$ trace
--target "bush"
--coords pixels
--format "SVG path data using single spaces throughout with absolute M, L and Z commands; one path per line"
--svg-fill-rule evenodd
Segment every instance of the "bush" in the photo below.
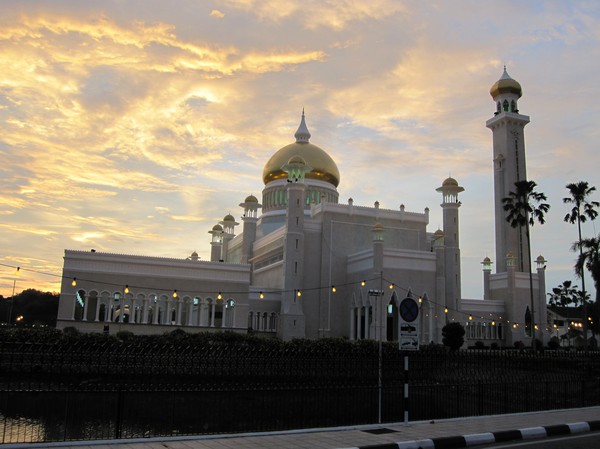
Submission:
M 447 324 L 443 327 L 442 332 L 443 337 L 442 341 L 444 345 L 449 347 L 452 352 L 456 351 L 463 345 L 465 332 L 464 327 L 460 323 L 456 322 L 451 323 Z
M 560 342 L 558 338 L 556 337 L 552 337 L 548 343 L 548 348 L 552 350 L 558 350 L 560 347 Z
M 69 327 L 65 327 L 63 330 L 63 334 L 68 337 L 78 337 L 80 334 L 79 330 L 77 328 L 70 326 Z
M 476 341 L 475 344 L 475 349 L 477 349 L 481 350 L 486 348 L 485 344 L 481 341 Z
M 130 341 L 134 339 L 135 337 L 134 333 L 130 331 L 125 330 L 121 330 L 117 332 L 116 336 L 119 340 L 124 341 Z
M 499 344 L 496 342 L 492 342 L 490 346 L 490 347 L 492 350 L 496 350 L 500 349 Z

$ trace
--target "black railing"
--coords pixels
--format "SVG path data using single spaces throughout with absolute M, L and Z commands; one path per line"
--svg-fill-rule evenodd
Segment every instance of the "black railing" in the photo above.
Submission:
M 319 347 L 301 344 L 255 347 L 245 344 L 138 344 L 102 339 L 83 343 L 79 341 L 46 344 L 0 343 L 0 443 L 148 437 L 278 430 L 377 423 L 404 421 L 404 356 L 409 356 L 409 420 L 423 420 L 592 406 L 600 404 L 600 358 L 598 354 L 547 352 L 538 355 L 513 351 L 465 351 L 454 354 L 441 351 L 400 352 L 392 345 L 385 345 L 382 355 L 382 392 L 379 396 L 377 346 L 370 344 L 335 344 Z

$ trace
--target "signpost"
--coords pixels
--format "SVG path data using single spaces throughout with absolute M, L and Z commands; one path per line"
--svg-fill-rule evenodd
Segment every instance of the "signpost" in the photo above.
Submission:
M 408 296 L 401 301 L 399 308 L 400 319 L 399 350 L 410 350 L 414 351 L 419 349 L 419 321 L 417 320 L 419 313 L 419 308 L 418 304 L 412 297 Z M 404 425 L 408 427 L 409 403 L 409 388 L 408 355 L 404 355 L 404 377 L 405 381 L 404 390 Z
M 407 297 L 401 301 L 399 308 L 400 318 L 399 349 L 404 350 L 419 350 L 419 323 L 417 319 L 419 312 L 419 307 L 416 301 L 412 297 Z

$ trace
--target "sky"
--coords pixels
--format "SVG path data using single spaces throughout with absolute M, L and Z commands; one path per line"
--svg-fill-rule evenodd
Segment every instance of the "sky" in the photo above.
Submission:
M 494 260 L 492 134 L 484 125 L 496 109 L 488 90 L 503 73 L 503 65 L 524 90 L 518 110 L 532 119 L 525 129 L 528 178 L 536 182 L 551 206 L 546 223 L 532 228 L 532 254 L 547 258 L 547 290 L 570 278 L 580 285 L 573 273 L 575 254 L 569 249 L 578 236 L 576 226 L 562 222 L 567 210 L 565 184 L 582 180 L 600 188 L 600 1 L 523 1 L 275 0 L 168 0 L 0 1 L 0 294 L 6 297 L 27 288 L 59 292 L 64 249 L 185 258 L 196 250 L 202 259 L 210 259 L 210 229 L 228 213 L 241 217 L 239 205 L 249 193 L 261 198 L 263 165 L 280 148 L 292 142 L 304 107 L 312 142 L 331 154 L 341 172 L 340 203 L 352 198 L 355 205 L 372 206 L 378 200 L 382 208 L 420 212 L 430 207 L 430 233 L 442 226 L 440 193 L 434 191 L 450 175 L 466 189 L 460 196 L 460 228 L 463 298 L 483 298 L 482 259 L 487 256 Z M 596 236 L 600 231 L 600 221 L 583 224 L 583 236 Z

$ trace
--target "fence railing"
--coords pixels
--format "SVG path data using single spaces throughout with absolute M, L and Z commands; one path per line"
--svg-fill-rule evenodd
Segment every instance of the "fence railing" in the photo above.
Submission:
M 108 340 L 97 342 L 58 344 L 0 343 L 0 443 L 125 438 L 277 430 L 364 424 L 403 421 L 405 409 L 404 390 L 404 354 L 387 345 L 382 353 L 382 383 L 378 383 L 378 353 L 372 345 L 345 345 L 317 348 L 300 345 L 276 345 L 259 348 L 246 345 L 136 344 Z M 543 354 L 520 353 L 516 351 L 464 351 L 455 354 L 426 350 L 409 353 L 409 420 L 423 420 L 580 407 L 600 404 L 600 357 L 598 353 L 583 354 L 547 351 Z
M 215 385 L 184 391 L 176 386 L 156 385 L 154 389 L 81 390 L 23 391 L 1 392 L 0 434 L 2 443 L 14 443 L 131 438 L 266 431 L 368 424 L 378 422 L 378 386 L 289 386 Z M 442 385 L 419 385 L 410 387 L 410 420 L 426 420 L 592 406 L 600 404 L 599 385 L 588 382 L 548 381 L 539 383 L 485 383 Z M 382 387 L 382 422 L 401 422 L 404 418 L 403 386 Z

